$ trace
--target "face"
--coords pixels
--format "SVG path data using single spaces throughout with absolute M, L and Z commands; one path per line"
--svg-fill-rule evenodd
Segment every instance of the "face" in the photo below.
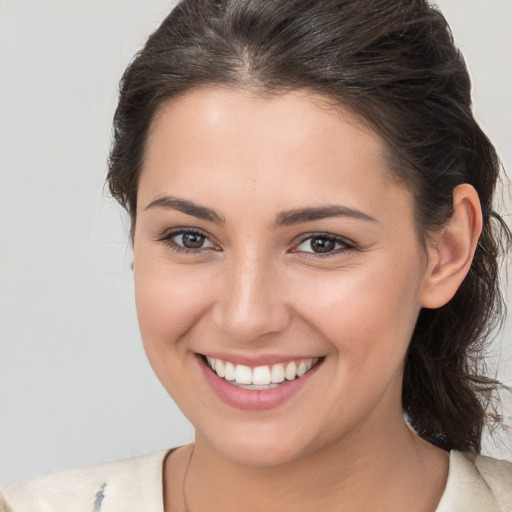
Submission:
M 381 139 L 362 125 L 354 115 L 327 107 L 322 98 L 295 92 L 267 98 L 219 87 L 193 90 L 165 105 L 154 119 L 140 182 L 134 245 L 134 267 L 138 316 L 145 349 L 158 378 L 196 429 L 196 437 L 230 460 L 259 466 L 280 464 L 354 438 L 355 433 L 382 431 L 388 422 L 401 416 L 401 385 L 404 357 L 420 307 L 425 258 L 413 225 L 413 207 L 410 194 L 390 176 Z

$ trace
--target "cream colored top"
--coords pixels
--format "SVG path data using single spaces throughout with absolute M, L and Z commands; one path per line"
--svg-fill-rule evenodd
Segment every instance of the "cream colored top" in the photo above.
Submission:
M 163 512 L 163 498 L 162 475 L 163 461 L 169 450 L 163 450 L 150 454 L 88 467 L 66 470 L 33 479 L 9 488 L 0 495 L 0 512 Z M 487 457 L 453 451 L 450 453 L 449 472 L 446 487 L 436 512 L 512 512 L 512 463 Z

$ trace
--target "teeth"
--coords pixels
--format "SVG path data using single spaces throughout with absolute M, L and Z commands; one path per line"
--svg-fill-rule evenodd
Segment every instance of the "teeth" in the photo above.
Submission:
M 297 375 L 300 377 L 306 373 L 307 371 L 307 365 L 304 361 L 302 362 L 301 362 L 297 368 Z
M 297 367 L 295 362 L 291 362 L 287 364 L 285 371 L 285 378 L 288 380 L 294 380 L 297 373 Z
M 271 375 L 271 382 L 274 383 L 280 383 L 284 381 L 285 377 L 284 367 L 283 364 L 276 364 L 272 366 Z
M 224 378 L 229 381 L 234 381 L 236 377 L 235 370 L 235 366 L 231 363 L 226 361 L 225 366 L 225 376 Z
M 216 372 L 218 376 L 232 382 L 232 384 L 247 389 L 262 390 L 274 388 L 284 381 L 291 381 L 301 377 L 306 373 L 318 362 L 318 358 L 303 360 L 298 362 L 292 361 L 284 364 L 278 363 L 270 366 L 264 365 L 252 368 L 245 365 L 235 365 L 229 361 L 225 361 L 207 356 L 206 358 L 209 366 Z
M 252 371 L 250 367 L 242 365 L 238 365 L 236 366 L 235 375 L 235 381 L 239 384 L 247 384 L 249 385 L 253 383 L 252 380 Z
M 260 366 L 253 369 L 252 384 L 259 385 L 267 385 L 271 383 L 271 369 L 267 366 Z
M 221 377 L 225 377 L 226 372 L 225 371 L 225 363 L 221 360 L 217 360 L 219 359 L 215 360 L 214 359 L 215 363 L 213 367 L 212 365 L 212 369 Z
M 239 384 L 233 381 L 232 385 L 245 389 L 254 390 L 264 390 L 273 389 L 279 386 L 278 385 L 273 383 L 268 385 L 258 385 L 254 384 L 248 385 Z

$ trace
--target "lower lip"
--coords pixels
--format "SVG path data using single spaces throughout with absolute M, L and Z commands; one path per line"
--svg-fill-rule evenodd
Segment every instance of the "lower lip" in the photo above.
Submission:
M 304 375 L 292 381 L 286 381 L 275 388 L 264 390 L 250 390 L 238 387 L 231 384 L 223 378 L 219 377 L 214 371 L 210 369 L 202 356 L 198 355 L 197 358 L 202 372 L 206 380 L 214 392 L 224 403 L 238 409 L 257 411 L 272 409 L 281 405 L 292 398 L 307 384 L 317 371 L 322 364 L 322 360 Z

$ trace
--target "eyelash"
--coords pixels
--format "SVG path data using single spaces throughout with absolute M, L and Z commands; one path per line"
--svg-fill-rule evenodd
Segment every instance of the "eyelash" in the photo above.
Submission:
M 340 254 L 344 254 L 356 250 L 356 245 L 340 236 L 319 232 L 321 233 L 312 233 L 301 237 L 295 248 L 303 244 L 309 240 L 311 241 L 316 239 L 320 241 L 320 239 L 340 245 L 341 247 L 325 253 L 320 253 L 292 250 L 292 252 L 301 253 L 308 258 L 320 259 L 332 257 Z
M 206 234 L 199 230 L 190 228 L 185 229 L 179 228 L 175 230 L 169 231 L 162 237 L 156 240 L 162 242 L 166 245 L 172 250 L 178 253 L 187 254 L 197 255 L 205 250 L 205 248 L 194 249 L 190 249 L 182 246 L 173 241 L 173 238 L 180 235 L 195 234 L 205 238 L 207 241 L 209 238 Z
M 331 257 L 343 253 L 347 253 L 356 250 L 356 245 L 342 237 L 326 233 L 312 233 L 301 237 L 295 245 L 296 248 L 309 240 L 322 239 L 342 246 L 342 247 L 323 254 L 312 252 L 292 250 L 293 253 L 301 253 L 308 258 L 321 259 Z M 174 242 L 173 238 L 180 235 L 195 234 L 205 238 L 213 244 L 213 250 L 218 250 L 215 245 L 209 238 L 207 234 L 199 230 L 191 228 L 184 229 L 180 228 L 175 230 L 169 231 L 162 237 L 156 240 L 162 242 L 172 250 L 178 253 L 185 254 L 197 255 L 210 248 L 204 248 L 192 249 L 184 247 Z

